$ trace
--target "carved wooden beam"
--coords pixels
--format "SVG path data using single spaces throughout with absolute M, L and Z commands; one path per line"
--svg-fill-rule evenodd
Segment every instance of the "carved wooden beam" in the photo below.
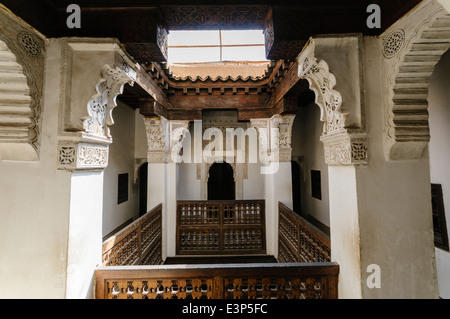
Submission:
M 168 31 L 159 8 L 155 6 L 139 7 L 114 6 L 108 7 L 97 7 L 93 5 L 81 6 L 82 28 L 67 29 L 66 22 L 67 16 L 66 7 L 62 8 L 58 8 L 56 18 L 54 24 L 55 26 L 54 37 L 103 37 L 118 38 L 120 42 L 124 44 L 127 51 L 138 63 L 149 63 L 152 61 L 162 62 L 167 60 L 167 39 Z
M 193 94 L 195 95 L 179 95 L 171 96 L 170 99 L 174 109 L 194 110 L 209 109 L 248 109 L 266 107 L 268 106 L 269 99 L 269 95 L 266 94 L 262 95 L 244 95 L 246 94 L 238 95 L 199 95 Z
M 148 99 L 139 99 L 139 104 L 140 114 L 146 117 L 161 116 L 167 118 L 169 117 L 169 113 L 166 108 L 157 102 L 150 98 Z
M 276 87 L 272 92 L 271 101 L 270 105 L 275 108 L 279 107 L 285 102 L 281 102 L 285 96 L 289 96 L 289 98 L 298 96 L 308 89 L 309 85 L 306 81 L 303 81 L 301 77 L 298 73 L 298 61 L 292 64 L 292 65 Z
M 285 96 L 280 100 L 276 103 L 272 109 L 273 114 L 295 114 L 298 107 L 298 100 L 296 96 Z
M 163 107 L 168 108 L 172 107 L 172 104 L 168 98 L 166 94 L 160 87 L 156 81 L 142 68 L 139 68 L 136 73 L 136 85 L 138 87 L 134 90 L 134 94 L 138 97 L 145 98 L 150 96 Z

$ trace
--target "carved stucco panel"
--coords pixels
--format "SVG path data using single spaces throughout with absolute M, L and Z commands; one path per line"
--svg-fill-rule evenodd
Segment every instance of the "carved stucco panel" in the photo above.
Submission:
M 75 171 L 76 170 L 100 170 L 105 168 L 108 166 L 109 156 L 109 146 L 100 144 L 82 143 L 62 141 L 58 144 L 57 163 L 58 169 L 63 170 Z
M 325 160 L 328 165 L 363 165 L 367 164 L 368 160 L 368 154 L 367 141 L 365 137 L 361 136 L 353 136 L 344 135 L 328 140 L 324 143 L 325 155 Z
M 430 75 L 441 56 L 450 46 L 450 39 L 448 35 L 450 28 L 450 16 L 447 10 L 436 0 L 421 3 L 416 9 L 393 25 L 382 37 L 383 42 L 381 49 L 383 54 L 384 102 L 385 107 L 384 118 L 384 149 L 387 160 L 411 160 L 420 158 L 430 139 L 428 116 L 428 102 L 427 98 Z
M 162 163 L 173 162 L 177 163 L 181 161 L 179 154 L 183 146 L 183 141 L 189 132 L 189 121 L 169 121 L 163 117 L 148 117 L 144 119 L 146 129 L 148 146 L 148 159 L 149 163 Z
M 2 113 L 6 114 L 0 122 L 0 148 L 0 159 L 27 161 L 35 161 L 39 158 L 42 104 L 45 59 L 46 55 L 46 41 L 44 37 L 4 8 L 0 6 L 0 51 L 3 63 L 0 67 L 0 99 L 2 99 Z

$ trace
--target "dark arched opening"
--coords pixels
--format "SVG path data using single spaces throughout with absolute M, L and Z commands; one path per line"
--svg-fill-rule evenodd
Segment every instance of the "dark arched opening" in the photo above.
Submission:
M 208 188 L 208 200 L 235 200 L 235 183 L 233 169 L 231 165 L 227 163 L 223 162 L 224 163 L 214 163 L 211 167 L 209 171 Z

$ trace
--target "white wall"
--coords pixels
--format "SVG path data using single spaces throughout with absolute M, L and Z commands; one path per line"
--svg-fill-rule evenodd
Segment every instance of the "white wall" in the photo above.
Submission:
M 146 129 L 144 121 L 144 117 L 140 114 L 139 109 L 135 109 L 135 158 L 138 159 L 147 159 L 148 145 L 147 137 L 146 133 Z
M 363 298 L 437 298 L 437 288 L 431 214 L 429 160 L 428 152 L 424 152 L 420 160 L 402 161 L 387 161 L 384 152 L 384 140 L 383 142 L 385 108 L 381 106 L 386 89 L 383 70 L 385 59 L 380 55 L 382 40 L 368 37 L 364 41 L 363 59 L 364 63 L 364 101 L 367 123 L 369 164 L 365 167 L 356 167 L 358 211 L 360 241 L 361 285 Z M 365 283 L 370 274 L 366 269 L 371 264 L 379 264 L 381 271 L 381 288 L 369 288 Z M 334 229 L 332 224 L 331 234 L 333 242 Z M 346 240 L 345 236 L 340 240 Z
M 253 200 L 264 199 L 264 177 L 261 173 L 261 163 L 248 163 L 248 178 L 243 180 L 243 199 L 248 200 Z
M 183 162 L 178 165 L 177 196 L 177 200 L 202 200 L 206 199 L 207 179 L 207 172 L 205 172 L 206 167 L 205 164 L 195 163 L 194 158 L 203 159 L 203 154 L 200 152 L 194 155 L 194 151 L 200 151 L 200 148 L 195 148 L 194 146 L 196 138 L 193 124 L 191 123 L 190 127 L 191 145 L 191 163 L 187 163 Z M 247 163 L 247 178 L 244 178 L 243 173 L 243 168 L 237 164 L 238 173 L 236 175 L 238 179 L 243 178 L 236 183 L 237 199 L 241 199 L 239 194 L 242 194 L 242 199 L 247 200 L 260 199 L 264 199 L 264 179 L 260 172 L 261 164 L 259 163 Z M 187 136 L 183 143 L 187 147 L 189 143 L 188 143 Z M 239 182 L 242 182 L 242 193 L 239 192 L 240 188 Z M 246 146 L 247 150 L 249 149 L 247 144 Z
M 139 185 L 135 182 L 135 110 L 123 103 L 119 101 L 117 106 L 113 111 L 113 118 L 115 123 L 110 128 L 113 142 L 110 146 L 109 155 L 109 165 L 104 171 L 104 183 L 103 188 L 104 192 L 103 217 L 103 237 L 130 219 L 136 217 L 139 213 Z M 118 174 L 129 173 L 129 184 L 128 201 L 117 205 L 118 181 Z
M 328 166 L 325 162 L 324 151 L 324 146 L 320 139 L 323 129 L 323 122 L 320 121 L 320 109 L 314 102 L 307 106 L 299 108 L 296 115 L 293 126 L 292 139 L 292 158 L 303 157 L 303 169 L 301 181 L 301 199 L 302 215 L 306 216 L 310 215 L 322 223 L 329 227 L 330 225 L 329 203 L 328 170 Z M 321 172 L 322 200 L 312 197 L 311 186 L 311 170 L 317 170 Z
M 177 187 L 178 190 L 177 195 L 177 200 L 201 200 L 201 180 L 197 178 L 197 164 L 193 163 L 179 163 L 179 171 Z
M 430 81 L 428 101 L 429 101 L 429 119 L 431 139 L 429 146 L 430 159 L 431 181 L 433 183 L 442 185 L 444 200 L 444 207 L 446 215 L 447 230 L 450 230 L 450 169 L 449 165 L 450 153 L 450 64 L 450 50 L 443 55 L 440 61 L 436 66 Z M 446 299 L 450 299 L 450 253 L 436 248 L 436 259 L 438 275 L 438 280 L 440 296 Z
M 0 298 L 65 298 L 68 240 L 71 173 L 57 170 L 57 140 L 56 135 L 58 126 L 60 70 L 59 55 L 62 49 L 52 41 L 47 48 L 46 75 L 44 91 L 44 104 L 42 110 L 41 145 L 39 162 L 10 162 L 0 160 L 0 294 Z

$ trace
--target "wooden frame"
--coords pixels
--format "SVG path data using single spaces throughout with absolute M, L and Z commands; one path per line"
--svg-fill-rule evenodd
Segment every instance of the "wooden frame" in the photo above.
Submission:
M 129 176 L 128 172 L 123 174 L 119 174 L 118 177 L 118 189 L 117 204 L 120 204 L 128 201 L 129 185 Z
M 435 247 L 439 248 L 446 251 L 450 251 L 449 246 L 448 236 L 444 206 L 442 186 L 441 184 L 431 184 L 432 200 L 433 225 L 434 231 L 434 239 Z
M 321 181 L 321 171 L 317 170 L 311 170 L 311 195 L 312 197 L 317 199 L 322 200 Z
M 100 268 L 95 271 L 96 289 L 96 299 L 304 299 L 338 299 L 338 283 L 339 265 L 335 263 L 303 263 L 285 264 L 269 263 L 267 264 L 251 264 L 229 265 L 223 264 L 201 265 L 188 265 L 107 267 Z
M 177 227 L 176 250 L 178 255 L 200 255 L 262 254 L 266 254 L 265 221 L 265 200 L 238 200 L 236 201 L 179 201 L 177 204 Z M 188 236 L 198 238 L 192 245 L 187 244 Z M 229 244 L 233 240 L 236 244 Z
M 219 42 L 218 44 L 208 45 L 170 45 L 169 44 L 168 49 L 175 48 L 175 49 L 196 48 L 219 48 L 220 52 L 220 57 L 218 62 L 224 62 L 223 59 L 223 48 L 230 48 L 237 47 L 235 48 L 248 47 L 265 47 L 265 43 L 251 44 L 233 44 L 229 45 L 223 44 L 222 37 L 222 30 L 215 30 L 213 31 L 218 31 L 219 38 Z M 195 31 L 201 32 L 201 30 L 197 30 Z M 265 61 L 260 61 L 263 62 L 267 62 Z

